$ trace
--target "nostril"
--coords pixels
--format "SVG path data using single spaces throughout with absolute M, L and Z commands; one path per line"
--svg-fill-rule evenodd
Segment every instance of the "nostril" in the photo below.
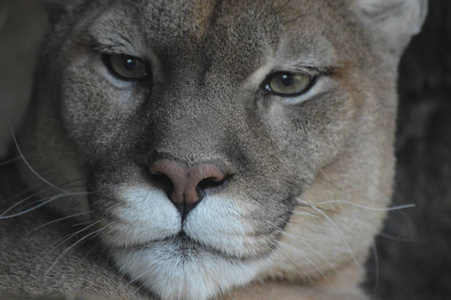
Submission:
M 220 178 L 216 177 L 212 177 L 204 179 L 198 183 L 197 188 L 202 191 L 209 189 L 217 188 L 227 184 L 227 183 L 231 177 L 232 176 L 225 176 L 227 177 Z
M 167 160 L 159 160 L 152 163 L 150 167 L 150 173 L 165 186 L 168 197 L 172 202 L 179 203 L 184 203 L 185 186 L 188 179 L 187 174 L 187 168 L 175 161 Z
M 217 188 L 224 185 L 229 179 L 217 164 L 209 163 L 190 166 L 180 163 L 176 161 L 163 159 L 153 162 L 150 167 L 150 172 L 153 180 L 163 188 L 169 198 L 180 212 L 183 220 L 190 211 L 203 199 L 206 194 L 206 190 L 213 188 Z
M 150 177 L 153 183 L 155 184 L 165 192 L 168 198 L 170 198 L 174 190 L 174 185 L 171 179 L 165 174 L 161 173 L 151 172 Z

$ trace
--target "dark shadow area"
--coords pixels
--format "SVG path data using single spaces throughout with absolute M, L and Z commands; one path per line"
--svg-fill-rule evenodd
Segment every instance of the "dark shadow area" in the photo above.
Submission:
M 378 263 L 374 253 L 369 261 L 368 279 L 366 286 L 369 292 L 376 295 L 376 299 L 451 299 L 451 287 L 449 283 L 451 276 L 451 94 L 451 0 L 431 0 L 429 4 L 429 14 L 423 32 L 413 39 L 401 62 L 399 88 L 400 96 L 396 150 L 397 162 L 393 206 L 415 203 L 416 208 L 390 212 L 382 233 L 377 239 L 375 248 L 377 251 Z
M 42 8 L 38 5 L 38 1 L 22 0 L 0 0 L 0 157 L 7 155 L 7 146 L 11 138 L 10 126 L 17 128 L 31 93 L 31 88 L 34 66 L 38 48 L 44 33 L 47 27 L 47 18 Z

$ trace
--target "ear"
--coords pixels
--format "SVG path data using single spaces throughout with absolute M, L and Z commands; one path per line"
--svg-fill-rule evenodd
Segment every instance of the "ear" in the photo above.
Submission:
M 364 22 L 368 24 L 371 29 L 378 31 L 385 37 L 391 50 L 400 55 L 409 42 L 412 36 L 420 32 L 421 28 L 426 16 L 428 0 L 352 0 L 353 9 L 357 12 Z

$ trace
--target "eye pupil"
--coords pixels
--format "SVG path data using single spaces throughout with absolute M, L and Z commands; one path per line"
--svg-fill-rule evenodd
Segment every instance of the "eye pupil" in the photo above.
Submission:
M 294 81 L 293 76 L 290 74 L 283 74 L 281 77 L 281 81 L 283 85 L 288 86 L 289 86 L 293 85 Z
M 138 64 L 138 61 L 137 60 L 128 58 L 129 59 L 126 59 L 124 66 L 124 68 L 128 70 L 128 71 L 132 71 L 135 70 Z

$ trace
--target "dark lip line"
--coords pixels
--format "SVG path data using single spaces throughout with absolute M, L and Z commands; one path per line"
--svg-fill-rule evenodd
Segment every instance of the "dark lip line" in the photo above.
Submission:
M 245 256 L 241 257 L 239 256 L 229 255 L 217 249 L 199 242 L 191 238 L 185 234 L 182 229 L 182 231 L 175 235 L 162 239 L 158 239 L 147 242 L 146 243 L 129 246 L 115 246 L 111 247 L 112 249 L 125 250 L 141 250 L 150 249 L 154 245 L 161 242 L 166 242 L 175 241 L 179 238 L 179 241 L 184 240 L 185 242 L 189 242 L 189 245 L 198 247 L 203 250 L 228 260 L 236 260 L 241 261 L 256 260 L 260 259 L 265 258 L 274 251 L 277 245 L 271 244 L 267 250 L 260 254 L 255 256 Z M 273 231 L 268 234 L 273 234 L 275 233 L 278 237 L 279 233 Z
M 213 247 L 199 242 L 186 235 L 183 229 L 179 233 L 167 237 L 162 239 L 157 239 L 149 241 L 145 243 L 135 245 L 127 246 L 113 246 L 112 249 L 129 250 L 142 250 L 148 248 L 152 245 L 157 243 L 173 241 L 178 238 L 187 240 L 193 245 L 199 247 L 203 250 L 207 251 L 223 258 L 230 260 L 238 260 L 242 261 L 251 260 L 257 260 L 269 256 L 275 249 L 277 245 L 278 238 L 270 245 L 267 250 L 260 254 L 255 256 L 241 257 L 229 255 Z M 289 210 L 287 217 L 284 221 L 279 228 L 283 232 L 292 215 L 292 210 Z M 267 236 L 273 234 L 278 237 L 283 233 L 277 231 L 276 229 L 270 231 L 266 234 L 258 234 Z M 286 199 L 290 202 L 293 202 L 294 197 L 291 196 Z M 279 217 L 286 214 L 282 214 L 276 217 Z M 251 235 L 255 237 L 259 235 Z

